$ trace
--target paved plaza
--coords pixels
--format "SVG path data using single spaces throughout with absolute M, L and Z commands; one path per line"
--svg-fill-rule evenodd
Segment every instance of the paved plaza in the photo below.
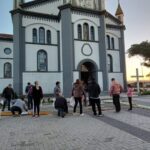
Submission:
M 122 111 L 119 113 L 115 113 L 113 106 L 111 102 L 107 103 L 106 102 L 102 105 L 104 117 L 93 117 L 90 107 L 84 107 L 84 116 L 72 115 L 72 107 L 69 107 L 69 114 L 64 118 L 58 118 L 56 112 L 51 105 L 42 105 L 43 112 L 44 110 L 49 111 L 49 115 L 41 116 L 38 118 L 33 118 L 30 116 L 13 117 L 11 116 L 8 117 L 4 116 L 0 119 L 0 150 L 150 150 L 150 110 L 148 109 L 139 108 L 135 105 L 133 111 L 128 111 L 128 106 L 122 104 Z

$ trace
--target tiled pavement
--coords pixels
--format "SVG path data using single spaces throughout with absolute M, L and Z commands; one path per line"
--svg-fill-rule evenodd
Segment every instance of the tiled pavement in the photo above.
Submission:
M 113 107 L 111 103 L 107 104 L 105 103 L 103 107 L 104 111 L 103 110 L 104 117 L 93 117 L 91 112 L 91 108 L 84 108 L 85 115 L 81 118 L 79 115 L 75 116 L 72 115 L 72 108 L 69 108 L 71 113 L 64 118 L 58 118 L 56 115 L 56 111 L 54 111 L 52 107 L 47 106 L 43 106 L 42 109 L 50 111 L 50 115 L 46 116 L 42 116 L 38 118 L 32 118 L 31 116 L 13 117 L 3 117 L 0 121 L 0 150 L 150 150 L 150 111 L 148 110 L 137 108 L 131 112 L 127 111 L 127 106 L 123 106 L 121 113 L 114 113 Z

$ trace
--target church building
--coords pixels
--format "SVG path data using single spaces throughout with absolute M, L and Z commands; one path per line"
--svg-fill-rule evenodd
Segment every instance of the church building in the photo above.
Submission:
M 111 78 L 116 78 L 125 88 L 126 84 L 125 51 L 124 42 L 124 32 L 125 28 L 123 20 L 124 20 L 124 15 L 119 2 L 117 10 L 115 15 L 110 14 L 105 8 L 105 0 L 33 0 L 29 2 L 25 2 L 24 0 L 14 0 L 14 6 L 12 11 L 10 11 L 12 17 L 13 27 L 13 35 L 4 34 L 0 34 L 0 94 L 4 87 L 11 83 L 17 94 L 23 94 L 28 81 L 34 84 L 34 81 L 38 80 L 43 89 L 43 94 L 52 94 L 56 81 L 60 81 L 64 96 L 69 97 L 71 96 L 71 92 L 72 86 L 76 79 L 80 79 L 87 83 L 90 77 L 94 77 L 101 87 L 103 92 L 108 92 L 111 82 Z

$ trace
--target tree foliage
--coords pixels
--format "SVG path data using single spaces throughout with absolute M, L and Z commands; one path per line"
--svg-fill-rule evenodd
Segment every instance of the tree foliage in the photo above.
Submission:
M 149 67 L 150 67 L 150 42 L 146 41 L 144 41 L 139 44 L 133 44 L 128 50 L 128 56 L 130 57 L 138 55 L 142 57 L 143 58 L 143 62 L 142 65 Z

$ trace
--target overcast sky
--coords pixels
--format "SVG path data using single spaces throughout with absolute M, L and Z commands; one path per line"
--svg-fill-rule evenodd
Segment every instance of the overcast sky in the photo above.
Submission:
M 125 49 L 127 50 L 131 45 L 135 43 L 139 43 L 146 40 L 150 41 L 150 0 L 120 0 L 120 2 L 122 9 L 124 13 L 124 22 L 126 27 L 125 34 Z M 13 33 L 12 28 L 12 23 L 11 16 L 9 12 L 13 7 L 13 0 L 0 0 L 0 23 L 1 27 L 0 29 L 0 33 L 6 33 L 11 34 Z M 135 69 L 138 68 L 139 68 L 140 74 L 145 73 L 143 74 L 148 74 L 149 71 L 150 73 L 149 69 L 145 68 L 146 67 L 141 67 L 140 62 L 141 61 L 140 57 L 136 57 L 129 59 L 126 56 L 127 68 L 127 75 L 129 80 L 130 78 L 130 76 L 135 74 Z M 114 15 L 117 8 L 118 2 L 118 0 L 106 0 L 106 8 L 110 13 Z M 30 1 L 28 0 L 27 0 L 25 1 Z

